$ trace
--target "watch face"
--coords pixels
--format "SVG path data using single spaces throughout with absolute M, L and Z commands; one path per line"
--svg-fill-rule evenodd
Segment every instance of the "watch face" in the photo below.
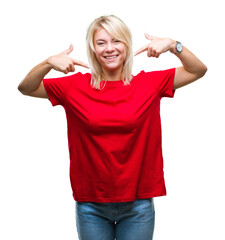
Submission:
M 183 48 L 181 43 L 179 42 L 178 42 L 176 47 L 178 52 L 181 52 Z

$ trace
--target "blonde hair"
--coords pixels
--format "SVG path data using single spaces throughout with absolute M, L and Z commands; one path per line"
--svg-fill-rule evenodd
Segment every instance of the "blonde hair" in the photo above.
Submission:
M 94 20 L 90 25 L 87 31 L 86 39 L 88 60 L 89 60 L 91 71 L 91 84 L 95 89 L 100 89 L 100 83 L 102 79 L 103 75 L 102 69 L 100 64 L 97 59 L 95 54 L 94 41 L 94 36 L 96 32 L 99 28 L 103 28 L 113 37 L 118 40 L 125 44 L 126 48 L 126 57 L 123 65 L 122 74 L 122 79 L 125 85 L 131 84 L 132 76 L 133 57 L 132 46 L 132 37 L 130 31 L 123 21 L 119 18 L 113 15 L 109 15 L 105 16 L 102 16 Z

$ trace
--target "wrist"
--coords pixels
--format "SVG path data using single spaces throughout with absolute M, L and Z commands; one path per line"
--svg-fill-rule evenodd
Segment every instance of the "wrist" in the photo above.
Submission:
M 47 68 L 51 68 L 52 70 L 53 66 L 53 63 L 52 65 L 53 58 L 52 60 L 53 56 L 50 57 L 45 60 L 45 64 Z
M 181 53 L 183 49 L 183 45 L 178 41 L 174 41 L 174 42 L 171 48 L 170 52 L 176 54 L 180 54 Z M 175 43 L 175 47 L 174 45 Z
M 176 44 L 177 46 L 177 41 L 171 40 L 171 42 L 169 50 L 171 53 L 177 53 Z

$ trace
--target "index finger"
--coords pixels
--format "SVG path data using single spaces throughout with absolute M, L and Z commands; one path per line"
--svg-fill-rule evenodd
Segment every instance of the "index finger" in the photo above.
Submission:
M 135 52 L 134 55 L 135 56 L 145 51 L 147 51 L 148 47 L 147 46 L 149 45 L 146 45 L 142 47 Z
M 89 69 L 90 68 L 89 65 L 81 61 L 73 59 L 73 64 L 76 65 L 84 67 Z

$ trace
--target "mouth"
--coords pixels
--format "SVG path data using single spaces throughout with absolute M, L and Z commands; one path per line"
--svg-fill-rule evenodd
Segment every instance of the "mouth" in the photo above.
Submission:
M 113 55 L 109 56 L 104 56 L 105 59 L 111 60 L 115 59 L 120 55 Z

